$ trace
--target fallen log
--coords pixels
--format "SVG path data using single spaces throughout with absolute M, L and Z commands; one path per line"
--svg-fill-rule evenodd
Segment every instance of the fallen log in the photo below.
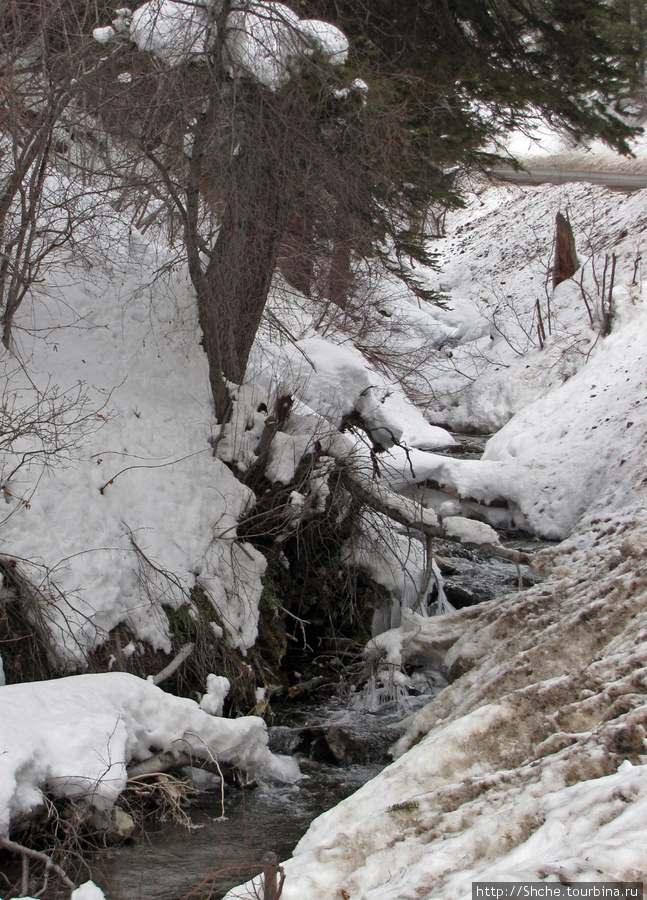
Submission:
M 408 528 L 419 531 L 426 536 L 438 538 L 473 547 L 493 556 L 508 560 L 518 564 L 531 564 L 532 556 L 526 553 L 508 548 L 492 543 L 471 543 L 449 533 L 444 527 L 434 511 L 423 506 L 408 498 L 404 497 L 377 483 L 364 473 L 353 470 L 349 465 L 341 465 L 341 481 L 349 492 L 367 506 Z

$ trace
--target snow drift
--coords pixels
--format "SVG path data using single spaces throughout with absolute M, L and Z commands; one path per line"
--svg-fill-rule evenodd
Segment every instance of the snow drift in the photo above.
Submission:
M 0 692 L 0 835 L 7 835 L 13 817 L 27 814 L 43 803 L 45 790 L 55 797 L 68 797 L 108 812 L 126 786 L 128 764 L 150 757 L 156 750 L 239 766 L 251 773 L 293 782 L 300 776 L 294 760 L 274 756 L 267 748 L 267 729 L 262 719 L 252 716 L 230 720 L 210 715 L 193 701 L 168 694 L 149 682 L 123 672 L 76 676 L 50 681 L 4 686 Z

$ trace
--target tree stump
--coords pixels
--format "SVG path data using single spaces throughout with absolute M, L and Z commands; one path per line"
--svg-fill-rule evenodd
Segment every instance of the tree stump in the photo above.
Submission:
M 558 211 L 556 218 L 555 250 L 552 285 L 554 290 L 557 285 L 573 276 L 580 264 L 577 257 L 574 237 L 569 219 Z

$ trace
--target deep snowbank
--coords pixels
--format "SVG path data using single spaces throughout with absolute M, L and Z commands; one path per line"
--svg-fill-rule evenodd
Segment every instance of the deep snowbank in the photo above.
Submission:
M 7 836 L 12 818 L 28 814 L 44 802 L 43 791 L 57 797 L 69 797 L 108 812 L 126 785 L 128 763 L 148 758 L 155 752 L 187 753 L 199 759 L 214 759 L 263 775 L 293 782 L 300 776 L 295 761 L 271 754 L 267 747 L 267 729 L 262 719 L 252 716 L 235 719 L 217 718 L 199 708 L 196 702 L 168 694 L 149 682 L 123 672 L 75 676 L 51 681 L 10 685 L 0 689 L 0 836 Z
M 357 411 L 378 440 L 404 439 L 416 446 L 445 447 L 454 441 L 444 429 L 431 426 L 394 383 L 376 371 L 355 348 L 312 337 L 292 347 L 257 346 L 248 383 L 240 388 L 232 422 L 223 436 L 213 421 L 205 355 L 201 347 L 193 294 L 184 271 L 161 277 L 159 268 L 166 258 L 131 229 L 113 224 L 110 266 L 100 257 L 90 271 L 70 263 L 52 272 L 39 294 L 24 301 L 15 327 L 22 364 L 3 348 L 0 358 L 7 432 L 20 422 L 21 433 L 1 445 L 0 474 L 5 503 L 1 526 L 4 556 L 14 558 L 47 601 L 39 612 L 62 666 L 83 668 L 88 652 L 105 641 L 114 627 L 124 622 L 138 641 L 170 653 L 169 623 L 162 607 L 183 605 L 196 585 L 205 591 L 214 607 L 214 621 L 224 625 L 229 643 L 244 652 L 255 643 L 265 558 L 249 543 L 237 539 L 237 522 L 254 503 L 253 492 L 236 479 L 222 459 L 243 469 L 252 464 L 268 413 L 280 393 L 295 397 L 288 433 L 277 435 L 268 464 L 268 478 L 289 483 L 301 458 L 317 441 L 340 442 L 343 452 L 351 452 L 355 443 L 338 434 L 342 416 Z M 51 417 L 58 404 L 62 409 L 43 438 L 41 419 Z M 321 476 L 321 503 L 325 502 L 327 470 Z M 219 435 L 218 457 L 214 457 L 214 442 Z
M 413 450 L 407 455 L 395 450 L 390 455 L 393 467 L 389 476 L 393 488 L 401 491 L 409 485 L 433 481 L 469 502 L 466 508 L 497 525 L 513 525 L 550 539 L 562 539 L 572 532 L 583 515 L 590 510 L 618 511 L 634 503 L 634 493 L 644 475 L 644 449 L 647 445 L 647 392 L 644 381 L 645 350 L 644 335 L 647 330 L 647 309 L 643 298 L 618 290 L 614 293 L 616 314 L 612 334 L 591 348 L 589 360 L 577 373 L 539 399 L 525 406 L 488 442 L 481 461 L 453 459 Z M 439 504 L 437 494 L 430 498 L 441 514 L 450 515 L 462 506 L 448 496 Z M 500 500 L 508 503 L 509 513 L 502 513 Z

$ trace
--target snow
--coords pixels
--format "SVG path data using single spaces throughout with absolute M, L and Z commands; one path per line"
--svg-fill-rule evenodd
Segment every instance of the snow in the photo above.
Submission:
M 223 63 L 233 76 L 250 78 L 270 90 L 276 90 L 288 81 L 296 61 L 317 51 L 332 65 L 343 65 L 348 57 L 349 43 L 343 32 L 334 24 L 314 19 L 301 19 L 288 5 L 268 0 L 253 0 L 240 8 L 234 7 L 227 17 L 222 48 Z M 193 59 L 204 58 L 215 38 L 218 5 L 212 1 L 202 4 L 187 3 L 182 0 L 149 0 L 131 13 L 126 9 L 117 10 L 117 17 L 111 26 L 93 29 L 93 37 L 101 43 L 108 43 L 116 34 L 127 32 L 140 51 L 152 54 L 170 66 L 181 65 Z
M 393 665 L 435 655 L 449 667 L 451 684 L 415 716 L 396 748 L 397 760 L 351 797 L 315 820 L 287 863 L 284 896 L 291 900 L 303 896 L 323 900 L 342 891 L 359 898 L 469 898 L 473 881 L 643 881 L 646 870 L 647 762 L 645 680 L 647 669 L 647 518 L 641 506 L 624 516 L 591 524 L 563 547 L 550 552 L 554 575 L 545 583 L 525 592 L 431 619 L 408 613 L 402 628 L 374 639 Z M 244 890 L 231 892 L 230 897 L 245 897 Z
M 245 75 L 269 88 L 276 88 L 289 79 L 289 63 L 301 50 L 301 36 L 299 30 L 299 18 L 289 7 L 279 3 L 254 2 L 242 10 L 234 10 L 229 14 L 227 25 L 226 55 L 234 75 Z
M 104 900 L 104 893 L 93 881 L 88 881 L 71 893 L 71 900 Z
M 272 90 L 277 90 L 289 80 L 292 69 L 299 57 L 310 55 L 315 47 L 331 65 L 341 65 L 346 61 L 349 47 L 346 37 L 338 27 L 320 20 L 302 19 L 290 8 L 281 3 L 256 0 L 245 5 L 244 10 L 232 10 L 227 19 L 227 34 L 224 47 L 224 57 L 234 75 L 248 77 Z
M 70 900 L 105 900 L 105 893 L 92 881 L 87 881 L 71 892 L 71 896 Z M 35 900 L 35 898 L 25 896 L 16 898 L 16 900 Z
M 215 428 L 192 294 L 185 271 L 173 266 L 164 251 L 113 217 L 107 244 L 89 266 L 63 257 L 21 309 L 16 321 L 17 358 L 2 351 L 4 434 L 2 446 L 3 551 L 41 591 L 41 609 L 61 667 L 79 668 L 119 623 L 129 627 L 131 660 L 144 642 L 168 652 L 172 641 L 163 607 L 184 604 L 194 586 L 204 589 L 214 606 L 213 633 L 245 653 L 255 641 L 265 558 L 235 532 L 254 499 L 225 463 L 249 471 L 276 402 L 287 399 L 290 414 L 272 442 L 264 470 L 272 482 L 289 486 L 303 458 L 318 444 L 321 454 L 311 486 L 290 493 L 290 516 L 325 507 L 328 473 L 339 460 L 359 467 L 358 481 L 403 514 L 412 509 L 465 544 L 497 543 L 496 526 L 522 527 L 564 543 L 538 555 L 547 580 L 529 591 L 432 618 L 420 605 L 426 562 L 422 544 L 384 516 L 364 513 L 345 563 L 363 568 L 394 597 L 375 617 L 373 646 L 391 668 L 432 660 L 449 670 L 451 684 L 410 722 L 391 766 L 354 796 L 315 821 L 286 865 L 285 898 L 467 898 L 473 880 L 643 880 L 647 871 L 647 704 L 647 559 L 645 334 L 647 312 L 640 263 L 647 227 L 644 192 L 621 194 L 580 184 L 566 187 L 478 186 L 467 207 L 448 216 L 446 236 L 437 239 L 441 270 L 423 273 L 428 285 L 446 294 L 446 310 L 385 287 L 384 320 L 375 340 L 401 352 L 400 368 L 333 336 L 314 333 L 306 299 L 295 299 L 292 315 L 305 323 L 292 342 L 258 341 L 227 428 Z M 0 687 L 0 833 L 7 833 L 11 817 L 39 806 L 45 790 L 110 808 L 124 786 L 127 764 L 159 750 L 185 748 L 244 763 L 264 776 L 295 777 L 294 766 L 270 755 L 261 719 L 220 720 L 227 679 L 212 672 L 200 704 L 169 696 L 146 681 L 117 672 Z M 271 89 L 281 85 L 303 40 L 315 37 L 331 59 L 345 55 L 343 36 L 276 3 L 257 3 L 231 14 L 230 64 Z M 209 34 L 205 10 L 164 2 L 136 9 L 129 32 L 136 44 L 172 66 L 202 53 Z M 554 215 L 569 210 L 583 267 L 582 279 L 546 290 Z M 611 335 L 599 336 L 599 276 L 611 251 L 618 257 Z M 455 440 L 444 427 L 495 430 L 482 459 L 449 458 Z M 545 342 L 537 338 L 537 303 L 548 327 Z M 87 884 L 78 900 L 99 900 Z
M 44 789 L 56 796 L 73 798 L 103 810 L 109 810 L 125 787 L 128 763 L 148 758 L 154 751 L 189 752 L 199 758 L 208 759 L 211 754 L 221 761 L 263 774 L 293 781 L 298 777 L 298 768 L 293 760 L 273 757 L 267 748 L 266 724 L 259 718 L 251 716 L 234 720 L 215 717 L 192 701 L 167 694 L 150 682 L 125 673 L 72 676 L 52 681 L 5 685 L 0 693 L 0 834 L 7 834 L 12 816 L 32 810 L 42 804 Z
M 107 43 L 115 36 L 115 29 L 111 26 L 104 27 L 98 27 L 93 30 L 93 36 L 95 40 L 102 44 Z
M 429 453 L 391 451 L 389 479 L 395 490 L 431 480 L 466 501 L 463 508 L 497 525 L 514 525 L 550 539 L 564 539 L 575 527 L 586 512 L 596 510 L 616 511 L 632 501 L 641 478 L 641 452 L 647 437 L 647 395 L 644 389 L 644 349 L 642 335 L 647 325 L 647 309 L 639 296 L 618 289 L 615 293 L 615 316 L 612 334 L 590 348 L 585 366 L 544 396 L 527 404 L 488 442 L 482 460 L 449 459 Z M 509 506 L 506 514 L 492 503 L 503 501 Z M 424 495 L 438 507 L 438 496 Z
M 461 543 L 465 543 L 477 545 L 482 544 L 495 544 L 499 543 L 499 537 L 496 531 L 485 523 L 456 516 L 447 516 L 442 521 L 443 526 L 447 534 L 452 537 L 457 537 Z
M 425 403 L 429 419 L 495 431 L 481 460 L 455 458 L 393 447 L 379 457 L 387 485 L 440 511 L 444 527 L 464 541 L 492 540 L 486 522 L 521 525 L 563 542 L 538 554 L 536 565 L 548 578 L 535 588 L 431 619 L 404 608 L 399 627 L 374 636 L 369 649 L 392 667 L 424 662 L 448 669 L 450 685 L 413 718 L 394 750 L 396 761 L 354 795 L 315 820 L 285 865 L 284 898 L 383 900 L 470 898 L 474 881 L 645 882 L 647 870 L 647 704 L 645 700 L 647 661 L 647 523 L 645 348 L 646 304 L 638 258 L 645 244 L 644 192 L 620 194 L 581 184 L 564 187 L 479 189 L 466 209 L 448 217 L 447 236 L 438 241 L 444 264 L 428 281 L 448 296 L 448 310 L 419 309 L 413 317 L 405 297 L 389 306 L 394 327 L 415 317 L 424 325 L 402 343 L 411 353 L 426 345 L 428 359 L 406 383 Z M 542 349 L 534 338 L 536 298 L 546 298 L 542 283 L 554 214 L 559 208 L 570 211 L 589 297 L 596 297 L 591 273 L 613 249 L 620 267 L 613 293 L 614 319 L 610 336 L 598 337 L 599 318 L 590 324 L 578 283 L 564 283 L 552 296 L 553 330 Z M 487 292 L 504 284 L 517 311 Z M 228 898 L 247 896 L 248 885 L 230 892 Z M 644 166 L 644 151 L 634 166 Z
M 346 62 L 349 49 L 348 40 L 341 29 L 330 23 L 314 19 L 302 19 L 299 23 L 299 29 L 301 33 L 314 42 L 316 48 L 323 53 L 324 57 L 333 64 L 340 65 Z M 367 89 L 367 85 L 360 79 L 356 79 L 352 85 L 358 89 Z
M 289 360 L 291 381 L 295 383 L 300 399 L 338 428 L 344 417 L 356 412 L 366 424 L 370 435 L 376 443 L 386 446 L 401 440 L 409 446 L 440 449 L 451 446 L 456 442 L 447 431 L 430 424 L 419 411 L 394 384 L 376 371 L 359 351 L 350 345 L 335 345 L 330 341 L 317 337 L 299 341 L 291 352 Z
M 38 452 L 10 478 L 24 449 L 34 449 L 35 437 L 28 432 L 2 459 L 2 476 L 7 502 L 3 529 L 4 553 L 24 562 L 26 574 L 46 592 L 64 599 L 46 611 L 47 628 L 51 629 L 63 665 L 79 665 L 119 622 L 126 621 L 136 637 L 170 652 L 168 625 L 160 604 L 176 606 L 186 603 L 191 589 L 199 583 L 212 599 L 215 619 L 220 618 L 231 632 L 231 643 L 245 650 L 254 643 L 256 632 L 255 610 L 266 561 L 253 547 L 236 542 L 236 523 L 253 496 L 211 452 L 212 418 L 205 358 L 196 338 L 197 326 L 193 302 L 184 273 L 150 292 L 159 258 L 136 234 L 115 233 L 110 269 L 97 262 L 90 283 L 87 272 L 70 266 L 46 285 L 49 306 L 25 306 L 25 329 L 32 314 L 53 331 L 47 340 L 35 339 L 27 330 L 20 335 L 22 357 L 29 360 L 30 376 L 5 352 L 0 361 L 13 421 L 39 404 L 49 411 L 57 384 L 58 397 L 70 396 L 70 416 L 79 417 L 74 446 L 67 452 Z
M 200 708 L 211 715 L 218 716 L 222 715 L 224 701 L 231 686 L 228 678 L 214 674 L 207 675 L 207 691 L 201 699 L 199 704 Z
M 277 403 L 290 400 L 289 416 L 282 429 L 274 436 L 267 459 L 266 474 L 274 483 L 289 484 L 304 456 L 312 453 L 317 442 L 333 457 L 364 456 L 368 453 L 360 439 L 339 431 L 346 421 L 351 422 L 355 418 L 377 448 L 390 447 L 395 440 L 409 447 L 446 448 L 456 442 L 446 429 L 432 425 L 398 387 L 371 365 L 360 352 L 349 344 L 341 345 L 320 337 L 306 337 L 285 347 L 258 343 L 253 350 L 245 383 L 238 390 L 231 421 L 225 428 L 218 443 L 218 457 L 244 471 L 254 464 L 266 421 Z M 324 504 L 325 496 L 321 493 L 310 498 L 314 504 Z M 328 465 L 324 458 L 321 464 L 323 476 Z M 327 488 L 322 478 L 321 490 L 324 494 Z
M 177 2 L 173 0 L 150 0 L 134 11 L 129 30 L 131 39 L 137 46 L 140 51 L 153 54 L 169 65 L 177 65 L 192 57 L 204 54 L 213 35 L 204 7 L 197 4 Z

